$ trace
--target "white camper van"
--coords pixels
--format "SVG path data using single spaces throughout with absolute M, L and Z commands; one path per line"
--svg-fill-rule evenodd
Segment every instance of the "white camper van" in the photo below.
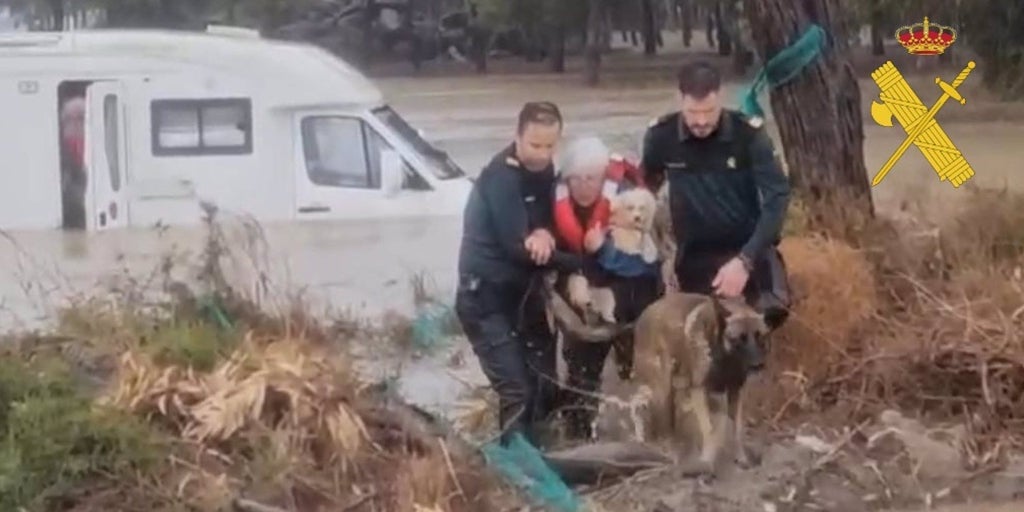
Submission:
M 224 210 L 248 214 L 261 221 L 316 219 L 367 219 L 459 215 L 471 185 L 465 174 L 445 153 L 434 148 L 385 103 L 379 90 L 357 70 L 325 51 L 310 45 L 266 40 L 251 30 L 212 26 L 204 33 L 111 30 L 58 33 L 0 34 L 0 229 L 43 229 L 75 226 L 74 210 L 80 211 L 78 226 L 92 231 L 131 226 L 190 224 L 201 219 L 200 201 L 212 202 Z

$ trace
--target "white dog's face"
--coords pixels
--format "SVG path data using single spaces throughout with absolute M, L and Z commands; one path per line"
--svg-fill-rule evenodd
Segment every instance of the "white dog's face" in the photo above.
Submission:
M 624 192 L 614 197 L 611 203 L 611 224 L 615 226 L 647 232 L 651 230 L 657 205 L 656 197 L 649 191 L 643 188 L 636 188 Z

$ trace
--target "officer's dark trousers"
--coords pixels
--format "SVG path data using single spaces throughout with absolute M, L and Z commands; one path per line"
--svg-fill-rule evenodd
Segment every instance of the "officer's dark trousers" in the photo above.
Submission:
M 567 368 L 567 401 L 563 404 L 569 437 L 586 439 L 592 436 L 591 424 L 596 415 L 598 402 L 596 395 L 601 386 L 601 378 L 606 360 L 610 350 L 615 349 L 617 368 L 621 380 L 630 378 L 633 364 L 633 337 L 631 332 L 611 342 L 597 343 L 575 340 L 569 334 L 564 337 L 563 357 Z M 615 319 L 621 323 L 635 322 L 646 307 L 658 299 L 661 292 L 661 282 L 659 276 L 634 278 L 617 278 L 609 284 L 616 298 Z
M 556 340 L 547 323 L 545 305 L 539 286 L 530 287 L 527 283 L 503 284 L 474 279 L 465 276 L 461 279 L 456 298 L 456 313 L 486 376 L 499 397 L 499 420 L 504 443 L 517 431 L 535 444 L 539 442 L 534 428 L 552 412 L 557 386 L 556 361 Z M 469 285 L 474 281 L 478 282 L 476 286 Z
M 784 261 L 775 246 L 769 248 L 753 262 L 753 269 L 744 290 L 744 295 L 748 303 L 764 313 L 766 322 L 772 330 L 783 324 L 788 316 L 788 307 L 790 303 L 790 294 Z M 676 273 L 681 291 L 711 295 L 714 291 L 712 283 L 719 269 L 739 252 L 739 248 L 731 250 L 718 249 L 712 250 L 701 249 L 695 250 L 687 250 L 681 261 L 677 262 Z

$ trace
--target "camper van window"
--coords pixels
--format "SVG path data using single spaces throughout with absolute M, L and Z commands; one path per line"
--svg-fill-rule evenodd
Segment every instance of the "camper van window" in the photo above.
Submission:
M 157 156 L 243 155 L 253 153 L 251 100 L 245 99 L 209 99 L 205 100 L 156 100 L 151 103 L 153 153 Z
M 338 117 L 309 117 L 302 120 L 302 135 L 307 172 L 311 181 L 317 186 L 356 188 L 380 188 L 379 172 L 373 173 L 366 156 L 367 148 L 362 121 L 356 118 Z
M 396 132 L 411 145 L 414 150 L 430 165 L 431 169 L 438 178 L 443 180 L 464 177 L 465 173 L 449 156 L 446 152 L 439 150 L 421 137 L 417 130 L 410 125 L 391 107 L 385 106 L 373 110 L 374 114 L 386 125 Z
M 118 98 L 114 95 L 106 95 L 104 99 L 104 130 L 105 152 L 110 175 L 110 182 L 112 191 L 116 192 L 120 190 L 121 182 L 119 144 L 120 140 L 118 110 Z
M 372 170 L 377 176 L 382 176 L 382 170 L 380 158 L 382 150 L 394 150 L 393 146 L 375 129 L 371 126 L 364 122 L 363 125 L 368 140 L 367 149 L 368 153 L 367 156 Z M 426 180 L 409 165 L 409 164 L 403 156 L 402 160 L 403 180 L 402 188 L 406 190 L 432 190 L 432 188 Z
M 311 182 L 318 186 L 356 188 L 380 188 L 382 171 L 379 155 L 383 149 L 394 149 L 379 133 L 361 119 L 350 117 L 307 117 L 302 120 L 302 135 L 307 172 Z M 408 190 L 431 190 L 430 184 L 403 159 L 404 182 L 402 187 Z

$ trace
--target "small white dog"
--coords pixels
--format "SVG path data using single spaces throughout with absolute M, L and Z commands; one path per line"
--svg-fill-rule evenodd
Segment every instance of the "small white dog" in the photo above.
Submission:
M 626 254 L 641 256 L 645 263 L 656 263 L 659 258 L 659 252 L 654 235 L 654 222 L 657 206 L 657 200 L 651 192 L 643 188 L 635 188 L 619 194 L 611 199 L 611 213 L 609 223 L 609 234 L 615 249 Z M 602 320 L 609 323 L 616 323 L 615 314 L 616 302 L 613 291 L 606 287 L 593 287 L 583 275 L 570 276 L 567 285 L 570 302 L 587 313 L 595 314 Z

